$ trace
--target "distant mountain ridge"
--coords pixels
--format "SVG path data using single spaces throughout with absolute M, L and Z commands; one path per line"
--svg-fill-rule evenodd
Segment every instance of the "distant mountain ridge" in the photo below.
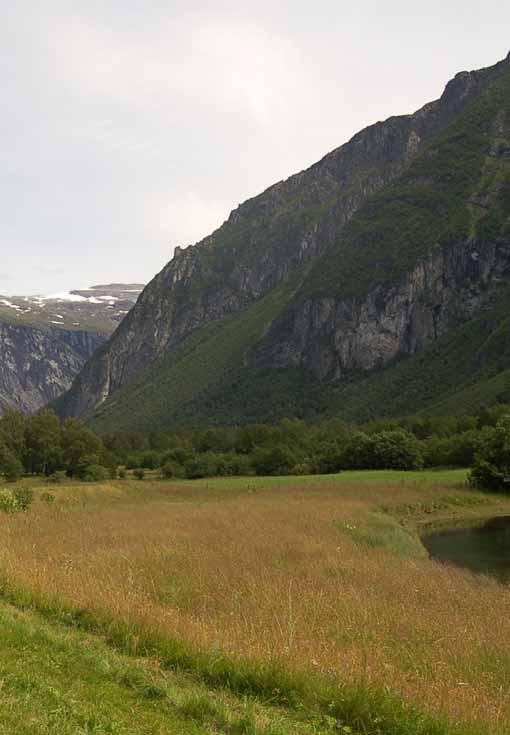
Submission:
M 22 324 L 28 326 L 58 328 L 73 330 L 74 328 L 106 335 L 112 332 L 132 307 L 144 286 L 140 284 L 107 284 L 92 286 L 86 289 L 79 289 L 46 296 L 0 296 L 0 320 L 14 324 Z
M 423 354 L 470 321 L 492 312 L 505 296 L 510 264 L 510 57 L 488 69 L 458 74 L 447 86 L 441 98 L 411 115 L 396 117 L 369 127 L 309 169 L 279 183 L 237 208 L 222 227 L 194 247 L 176 250 L 173 260 L 149 283 L 131 312 L 89 362 L 58 406 L 62 415 L 78 415 L 92 420 L 98 428 L 124 427 L 153 428 L 180 422 L 218 422 L 258 420 L 286 415 L 314 415 L 327 409 L 359 419 L 369 411 L 363 404 L 362 384 L 384 380 L 386 404 L 371 410 L 391 413 L 391 392 L 402 393 L 388 376 L 404 359 Z M 400 411 L 420 410 L 441 397 L 440 388 L 410 396 Z M 480 365 L 464 377 L 472 380 Z
M 114 329 L 133 305 L 143 286 L 136 284 L 127 285 L 112 284 L 104 286 L 94 286 L 89 289 L 71 291 L 46 297 L 40 296 L 0 296 L 0 414 L 8 408 L 15 408 L 28 413 L 35 411 L 56 398 L 69 387 L 73 379 L 88 359 Z

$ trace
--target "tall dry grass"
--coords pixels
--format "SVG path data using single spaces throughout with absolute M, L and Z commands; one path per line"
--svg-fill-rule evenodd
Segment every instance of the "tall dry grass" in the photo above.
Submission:
M 105 489 L 104 493 L 77 493 L 77 503 L 58 502 L 50 508 L 39 502 L 30 514 L 0 518 L 1 549 L 0 562 L 9 580 L 38 592 L 58 596 L 77 607 L 106 612 L 193 643 L 215 647 L 231 654 L 283 661 L 287 665 L 379 685 L 456 719 L 498 724 L 510 723 L 510 587 L 420 558 L 402 558 L 379 549 L 358 545 L 337 524 L 364 524 L 380 503 L 437 497 L 441 490 L 399 486 L 371 489 L 358 485 L 320 485 L 275 487 L 244 493 L 171 485 L 152 488 L 147 482 L 139 492 Z

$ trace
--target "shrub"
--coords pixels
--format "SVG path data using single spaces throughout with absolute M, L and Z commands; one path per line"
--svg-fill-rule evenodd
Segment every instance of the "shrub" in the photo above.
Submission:
M 149 451 L 142 454 L 140 458 L 140 467 L 146 469 L 156 469 L 161 467 L 162 458 L 161 454 L 155 451 Z
M 0 491 L 0 511 L 4 513 L 13 513 L 18 511 L 17 503 L 14 495 L 11 490 L 3 487 Z
M 110 477 L 110 473 L 108 469 L 100 465 L 91 464 L 83 469 L 79 478 L 86 482 L 102 482 L 107 481 Z
M 451 447 L 450 460 L 448 464 L 463 467 L 472 466 L 476 460 L 477 453 L 482 447 L 486 430 L 481 431 L 471 430 L 461 434 L 455 435 L 450 439 Z
M 47 503 L 48 505 L 52 504 L 55 500 L 55 496 L 51 493 L 47 492 L 43 492 L 40 496 L 41 501 Z
M 350 437 L 343 449 L 338 461 L 337 469 L 355 470 L 366 469 L 373 469 L 375 464 L 374 451 L 374 438 L 363 432 L 355 432 Z
M 253 466 L 249 457 L 232 453 L 217 454 L 213 452 L 206 452 L 197 454 L 193 457 L 187 460 L 184 465 L 184 473 L 186 478 L 191 479 L 195 479 L 219 476 L 236 476 L 253 474 Z
M 257 449 L 253 456 L 253 465 L 257 475 L 285 475 L 289 474 L 296 463 L 296 458 L 288 447 L 284 446 L 279 446 Z
M 142 463 L 142 454 L 130 454 L 127 458 L 125 464 L 127 469 L 129 470 L 133 469 L 140 468 Z
M 418 441 L 412 434 L 402 430 L 396 430 L 394 431 L 384 431 L 373 436 L 374 444 L 373 448 L 374 456 L 374 468 L 402 470 L 413 470 L 423 468 L 423 458 Z
M 222 454 L 216 455 L 216 475 L 223 476 L 238 476 L 253 475 L 253 467 L 251 458 L 245 455 L 240 455 L 233 453 Z
M 125 479 L 127 475 L 126 469 L 124 468 L 120 468 L 118 471 L 118 478 L 121 479 Z
M 26 512 L 29 508 L 33 500 L 33 494 L 31 489 L 26 487 L 20 487 L 16 488 L 10 489 L 5 488 L 0 490 L 0 511 L 5 513 Z
M 13 489 L 13 494 L 16 500 L 18 507 L 21 511 L 27 511 L 31 504 L 33 500 L 33 493 L 31 489 L 27 487 L 22 486 Z
M 145 470 L 142 468 L 135 468 L 133 472 L 133 476 L 138 480 L 143 480 L 145 476 Z
M 15 455 L 11 455 L 6 457 L 3 463 L 3 473 L 5 477 L 8 482 L 15 482 L 20 479 L 23 475 L 24 469 L 22 463 Z
M 174 449 L 170 450 L 163 455 L 162 460 L 163 465 L 169 462 L 174 462 L 182 466 L 187 461 L 193 458 L 194 455 L 192 451 L 183 447 L 177 447 Z
M 184 468 L 176 462 L 168 461 L 161 467 L 161 476 L 165 479 L 179 478 L 184 476 Z
M 475 463 L 469 478 L 471 484 L 482 489 L 497 491 L 510 491 L 510 414 L 501 418 L 495 427 L 488 432 L 476 456 Z
M 330 443 L 324 442 L 317 446 L 312 454 L 310 462 L 310 473 L 315 474 L 333 474 L 338 472 L 344 467 L 345 461 L 342 451 L 336 443 Z
M 450 438 L 433 436 L 422 442 L 424 465 L 427 467 L 434 467 L 447 466 L 452 464 L 452 446 Z
M 305 462 L 300 462 L 293 466 L 290 472 L 290 474 L 297 476 L 303 476 L 313 474 L 312 469 L 309 463 Z
M 197 455 L 193 458 L 186 461 L 184 467 L 186 479 L 197 479 L 218 476 L 218 457 L 212 453 L 203 453 Z

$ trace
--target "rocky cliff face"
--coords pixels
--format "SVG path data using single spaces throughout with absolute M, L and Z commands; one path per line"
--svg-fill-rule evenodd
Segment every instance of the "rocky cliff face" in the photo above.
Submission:
M 0 297 L 0 414 L 7 408 L 14 408 L 29 414 L 36 411 L 68 390 L 73 380 L 97 348 L 103 343 L 132 306 L 144 286 L 136 284 L 111 284 L 49 296 Z
M 85 332 L 56 329 L 41 329 L 25 326 L 18 326 L 0 322 L 0 415 L 6 408 L 14 408 L 28 414 L 36 411 L 68 389 L 73 379 L 93 352 L 105 340 L 102 336 Z
M 334 253 L 328 252 L 315 268 L 316 272 L 286 312 L 277 319 L 252 358 L 253 365 L 268 367 L 304 367 L 321 379 L 339 380 L 346 372 L 377 370 L 396 358 L 414 354 L 492 304 L 498 290 L 510 279 L 510 66 L 507 62 L 498 84 L 489 88 L 441 141 L 432 144 L 395 184 L 385 189 L 384 195 L 364 208 L 351 228 L 347 228 Z M 354 265 L 357 269 L 357 284 L 349 284 L 343 273 Z M 332 282 L 324 274 L 332 272 L 336 275 Z
M 142 293 L 135 307 L 121 324 L 105 347 L 87 365 L 60 409 L 66 414 L 88 415 L 151 363 L 174 349 L 193 332 L 207 324 L 242 310 L 334 247 L 344 228 L 367 199 L 399 177 L 422 150 L 455 120 L 506 68 L 507 61 L 485 70 L 459 73 L 447 86 L 441 98 L 412 115 L 396 117 L 369 127 L 309 169 L 275 185 L 259 196 L 240 205 L 221 228 L 195 246 L 184 249 L 177 248 L 173 259 Z M 317 327 L 319 333 L 339 334 L 345 327 L 353 331 L 356 320 L 370 323 L 370 329 L 359 327 L 365 336 L 358 346 L 344 341 L 341 350 L 353 356 L 344 360 L 353 365 L 375 365 L 398 350 L 385 326 L 386 316 L 374 321 L 374 303 L 381 303 L 382 294 L 374 292 L 373 301 L 365 304 L 345 304 L 329 299 L 305 303 L 289 325 L 298 338 L 279 350 L 261 350 L 269 360 L 274 356 L 275 363 L 312 365 L 316 375 L 338 376 L 345 357 L 335 356 L 337 347 L 329 346 L 325 354 L 311 338 Z M 398 309 L 397 302 L 402 296 L 395 295 L 386 309 Z M 369 338 L 370 330 L 378 332 L 375 342 Z M 362 357 L 364 350 L 374 355 Z
M 486 243 L 473 241 L 461 242 L 433 253 L 422 260 L 396 284 L 389 286 L 377 285 L 362 298 L 311 298 L 293 306 L 282 318 L 274 323 L 270 332 L 251 359 L 256 367 L 304 367 L 321 380 L 339 380 L 347 373 L 354 371 L 373 371 L 381 368 L 396 358 L 421 352 L 429 344 L 489 306 L 494 298 L 493 287 L 508 279 L 510 272 L 510 238 L 501 238 L 496 242 Z

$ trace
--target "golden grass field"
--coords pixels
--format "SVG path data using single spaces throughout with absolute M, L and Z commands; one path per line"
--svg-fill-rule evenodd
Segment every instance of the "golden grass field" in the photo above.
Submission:
M 36 499 L 30 513 L 0 517 L 0 567 L 7 587 L 22 587 L 45 596 L 54 596 L 72 607 L 112 615 L 156 632 L 238 656 L 283 662 L 288 667 L 376 685 L 453 720 L 501 727 L 510 722 L 510 586 L 428 560 L 416 530 L 421 524 L 510 513 L 510 499 L 483 496 L 461 486 L 462 474 L 443 475 L 346 474 L 333 478 L 238 479 L 189 482 L 139 481 L 127 480 L 98 485 L 35 486 Z M 57 497 L 51 505 L 40 499 L 40 494 L 49 491 Z

